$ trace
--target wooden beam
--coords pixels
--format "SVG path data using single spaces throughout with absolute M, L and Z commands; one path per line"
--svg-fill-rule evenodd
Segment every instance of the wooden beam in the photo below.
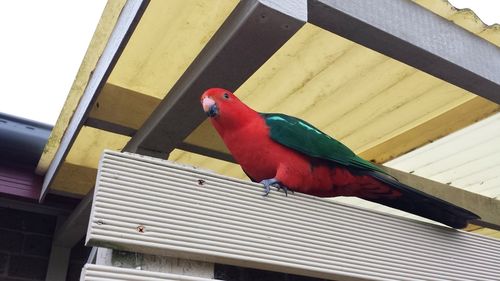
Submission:
M 87 194 L 80 202 L 78 205 L 68 218 L 64 220 L 58 228 L 54 235 L 53 244 L 59 247 L 66 248 L 71 248 L 81 240 L 87 230 L 88 222 L 90 215 L 91 208 L 93 197 L 93 188 Z
M 167 155 L 176 147 L 206 118 L 201 110 L 193 110 L 199 103 L 199 97 L 205 89 L 216 86 L 226 88 L 234 91 L 246 80 L 303 26 L 307 18 L 306 3 L 300 0 L 290 1 L 253 0 L 240 2 L 193 62 L 169 92 L 161 103 L 137 133 L 127 145 L 124 150 L 163 158 Z
M 109 132 L 126 136 L 130 136 L 131 137 L 135 134 L 137 130 L 118 124 L 95 118 L 90 117 L 86 119 L 85 125 L 90 127 L 95 128 Z
M 151 114 L 161 101 L 161 99 L 125 88 L 114 84 L 106 83 L 100 93 L 92 107 L 89 117 L 95 120 L 100 120 L 116 124 L 136 130 L 139 129 Z
M 233 158 L 231 154 L 208 148 L 203 146 L 199 146 L 191 144 L 192 143 L 182 142 L 178 147 L 178 149 L 191 152 L 209 157 L 218 159 L 230 162 L 236 163 L 235 159 Z
M 71 250 L 73 245 L 65 246 L 58 245 L 54 238 L 53 241 L 50 253 L 49 262 L 47 267 L 47 271 L 45 281 L 62 281 L 66 280 L 70 260 Z M 56 230 L 59 229 L 66 217 L 58 216 Z
M 401 1 L 385 0 L 375 1 L 353 0 L 348 1 L 336 0 L 308 0 L 308 22 L 316 25 L 416 68 L 499 104 L 500 101 L 500 48 L 468 31 L 420 6 L 412 1 Z
M 482 220 L 474 221 L 473 223 L 481 226 L 500 230 L 500 201 L 448 185 L 440 183 L 411 174 L 387 167 L 381 166 L 388 174 L 396 178 L 401 182 L 424 192 L 473 212 L 480 216 Z M 208 157 L 212 157 L 227 161 L 236 162 L 231 160 L 229 155 L 222 157 L 217 157 L 222 152 L 212 151 L 204 147 L 197 147 L 191 143 L 189 146 L 182 146 L 183 150 L 203 155 Z
M 184 139 L 183 143 L 191 144 L 195 146 L 203 147 L 207 148 L 211 150 L 218 151 L 225 154 L 230 154 L 227 148 L 218 133 L 216 132 L 208 118 L 203 122 L 187 137 Z
M 97 169 L 83 166 L 65 161 L 60 167 L 60 175 L 59 171 L 55 178 L 51 186 L 51 191 L 55 193 L 71 197 L 76 197 L 80 198 L 84 196 L 89 192 L 93 186 L 96 178 Z
M 68 269 L 70 261 L 71 247 L 63 247 L 53 244 L 51 248 L 48 267 L 47 268 L 47 272 L 45 280 L 48 281 L 65 281 L 67 276 Z
M 466 127 L 499 111 L 500 105 L 491 102 L 481 97 L 476 97 L 426 122 L 420 124 L 388 140 L 376 145 L 369 147 L 358 153 L 362 158 L 378 163 L 384 163 L 419 147 L 434 141 L 458 130 Z
M 134 30 L 146 7 L 149 2 L 148 0 L 138 0 L 136 1 L 128 1 L 121 12 L 120 17 L 100 58 L 85 90 L 82 97 L 62 138 L 56 153 L 46 173 L 40 197 L 41 202 L 47 193 L 49 187 L 54 179 L 56 173 L 63 162 L 84 123 L 97 96 L 104 85 Z

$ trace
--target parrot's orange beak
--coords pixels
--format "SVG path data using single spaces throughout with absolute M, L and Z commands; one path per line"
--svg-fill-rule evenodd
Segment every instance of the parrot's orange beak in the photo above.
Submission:
M 217 105 L 213 99 L 209 97 L 204 97 L 202 100 L 202 104 L 204 112 L 210 117 L 214 117 L 217 116 L 218 112 L 218 110 Z

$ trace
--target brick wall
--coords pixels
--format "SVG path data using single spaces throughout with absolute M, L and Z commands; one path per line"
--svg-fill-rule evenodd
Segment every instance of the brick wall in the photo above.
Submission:
M 24 281 L 45 280 L 47 268 L 51 247 L 52 237 L 56 224 L 56 217 L 52 216 L 5 208 L 0 208 L 0 281 Z

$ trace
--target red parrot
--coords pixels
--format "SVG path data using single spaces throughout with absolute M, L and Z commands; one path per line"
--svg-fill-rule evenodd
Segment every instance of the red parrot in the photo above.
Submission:
M 405 185 L 386 173 L 376 165 L 359 157 L 347 147 L 305 121 L 285 114 L 256 112 L 242 102 L 230 91 L 219 88 L 212 88 L 205 91 L 201 97 L 202 107 L 232 155 L 252 181 L 262 183 L 265 188 L 265 195 L 269 194 L 271 186 L 284 190 L 286 194 L 288 190 L 304 193 L 321 197 L 354 196 L 415 214 L 445 224 L 454 228 L 465 228 L 469 220 L 480 219 L 477 215 L 469 211 Z

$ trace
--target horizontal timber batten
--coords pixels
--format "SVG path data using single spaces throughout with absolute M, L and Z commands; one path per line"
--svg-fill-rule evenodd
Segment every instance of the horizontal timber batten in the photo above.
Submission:
M 87 238 L 87 245 L 108 247 L 118 249 L 222 263 L 338 280 L 500 280 L 500 241 L 456 230 L 383 214 L 297 193 L 286 198 L 282 192 L 273 191 L 268 197 L 262 197 L 262 187 L 258 184 L 230 178 L 163 160 L 131 154 L 106 151 L 101 160 Z

